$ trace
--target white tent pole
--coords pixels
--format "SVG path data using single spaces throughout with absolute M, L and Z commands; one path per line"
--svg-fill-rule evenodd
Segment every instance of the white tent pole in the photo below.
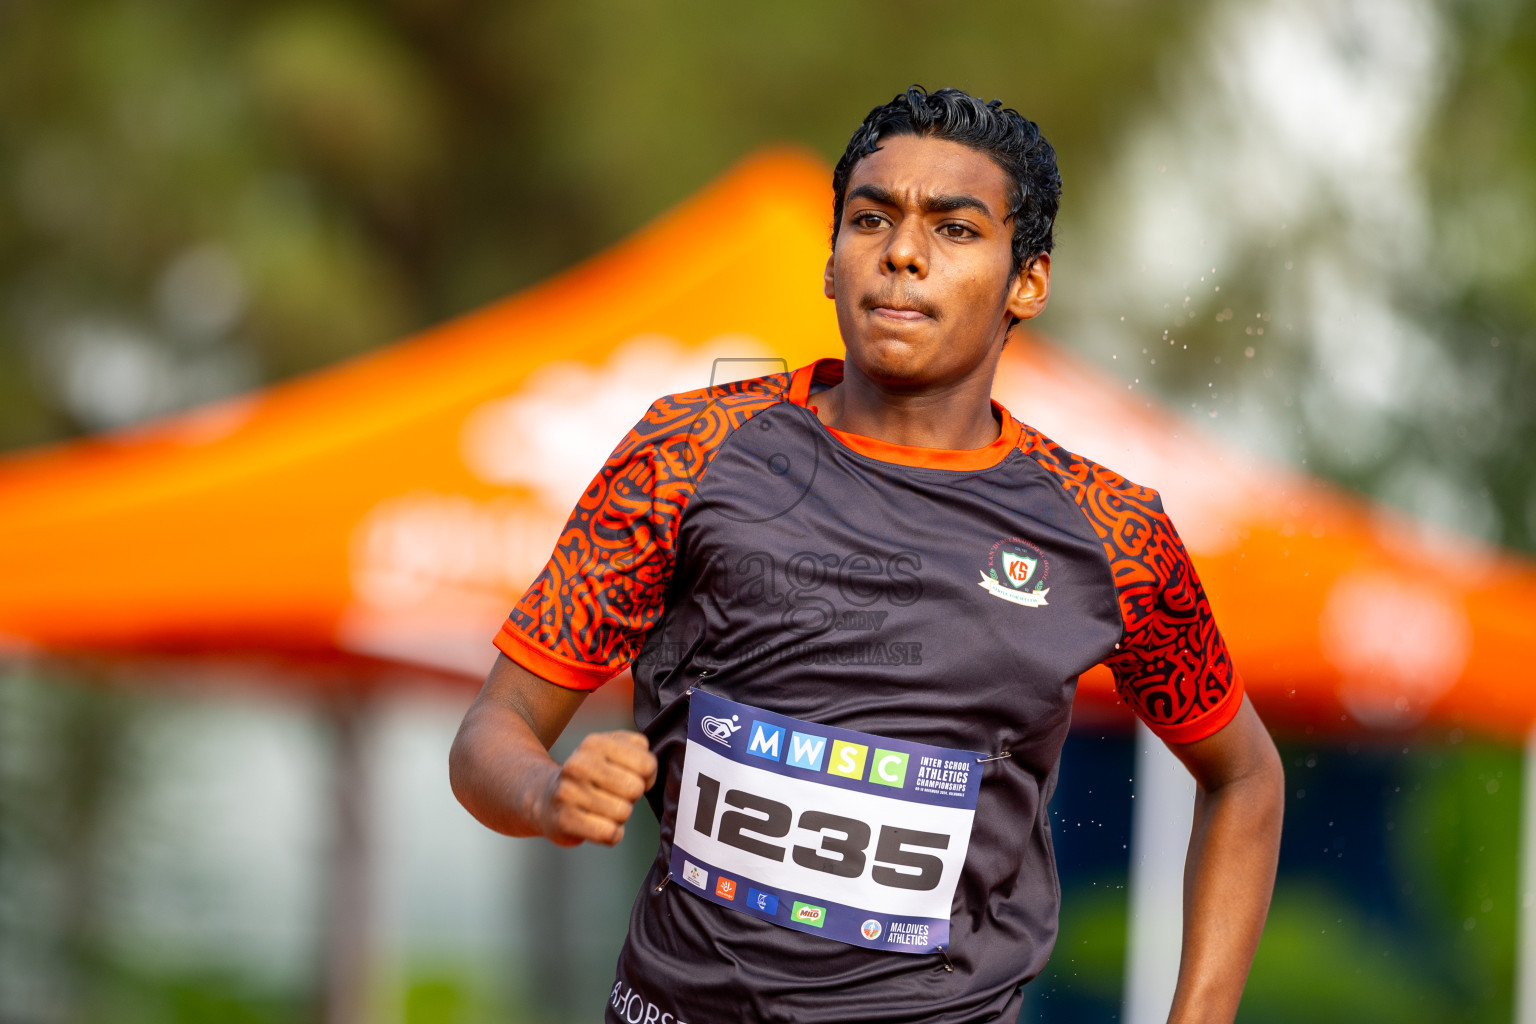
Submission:
M 1516 1024 L 1536 1024 L 1536 727 L 1533 727 L 1526 740 L 1523 762 L 1521 817 L 1519 907 L 1515 988 Z
M 1124 1001 L 1121 1019 L 1128 1024 L 1165 1024 L 1176 985 L 1182 930 L 1182 891 L 1183 873 L 1192 824 L 1195 782 L 1186 769 L 1140 721 L 1137 726 L 1130 869 L 1129 912 Z

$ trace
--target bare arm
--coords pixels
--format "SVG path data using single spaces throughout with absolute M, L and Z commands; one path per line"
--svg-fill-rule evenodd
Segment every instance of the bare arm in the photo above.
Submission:
M 587 735 L 562 766 L 547 753 L 587 695 L 549 682 L 501 655 L 460 726 L 449 755 L 450 781 L 457 799 L 478 820 L 491 829 L 512 836 L 544 835 L 563 847 L 589 841 L 611 846 L 619 842 L 635 803 L 655 781 L 658 766 L 644 735 L 630 730 Z
M 1171 1024 L 1233 1022 L 1269 907 L 1277 866 L 1284 801 L 1283 765 L 1266 730 L 1246 697 L 1236 717 L 1218 733 L 1194 743 L 1168 745 L 1195 777 L 1198 785 L 1191 838 L 1185 867 L 1183 911 L 1184 927 L 1178 982 L 1169 1019 Z

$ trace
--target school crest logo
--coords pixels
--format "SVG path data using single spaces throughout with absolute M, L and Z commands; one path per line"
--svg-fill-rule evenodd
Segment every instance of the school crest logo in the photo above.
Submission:
M 987 568 L 981 572 L 980 586 L 994 596 L 1029 608 L 1047 605 L 1048 562 L 1038 547 L 1019 538 L 1009 538 L 994 544 L 989 555 Z

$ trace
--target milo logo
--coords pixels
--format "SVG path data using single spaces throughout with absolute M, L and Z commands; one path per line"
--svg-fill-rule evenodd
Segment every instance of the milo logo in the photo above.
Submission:
M 796 901 L 792 908 L 792 919 L 800 923 L 819 928 L 823 926 L 826 914 L 825 908 Z

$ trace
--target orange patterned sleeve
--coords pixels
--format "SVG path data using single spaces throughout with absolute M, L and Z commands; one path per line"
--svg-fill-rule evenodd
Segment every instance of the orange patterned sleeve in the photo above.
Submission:
M 625 436 L 582 495 L 565 526 L 548 563 L 512 611 L 493 641 L 504 654 L 542 678 L 572 689 L 593 690 L 633 662 L 649 630 L 659 621 L 674 562 L 680 520 L 716 450 L 734 428 L 777 399 L 787 384 L 786 374 L 660 398 Z
M 1154 732 L 1169 743 L 1189 743 L 1214 734 L 1230 721 L 1241 705 L 1243 689 L 1191 560 L 1156 492 L 1035 436 L 1032 455 L 1060 481 L 1085 514 L 1102 543 L 1108 562 L 1125 633 L 1105 663 L 1112 670 L 1119 695 Z
M 1167 742 L 1188 743 L 1210 736 L 1226 725 L 1240 708 L 1243 689 L 1191 559 L 1155 493 L 1144 503 L 1124 502 L 1111 535 L 1105 541 L 1126 633 L 1115 653 L 1104 662 L 1113 672 L 1119 694 L 1155 733 Z

